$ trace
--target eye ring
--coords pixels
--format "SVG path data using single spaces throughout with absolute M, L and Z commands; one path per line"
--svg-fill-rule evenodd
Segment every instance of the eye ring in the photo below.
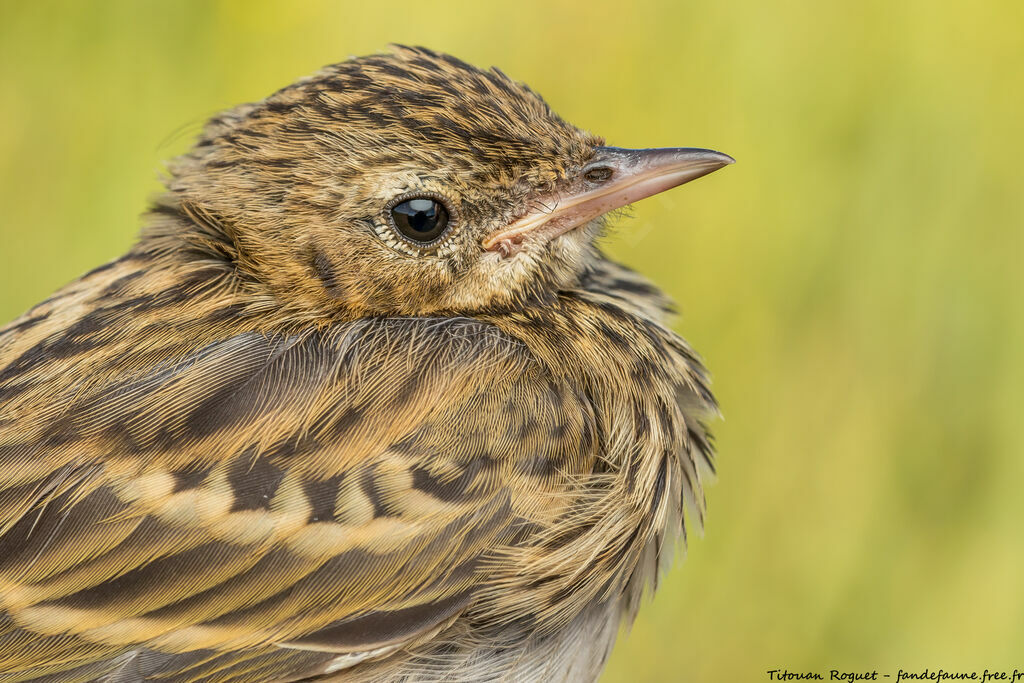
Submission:
M 418 191 L 400 194 L 388 202 L 385 208 L 386 220 L 393 233 L 404 243 L 421 251 L 430 251 L 435 249 L 450 237 L 456 224 L 456 215 L 447 199 L 435 193 Z

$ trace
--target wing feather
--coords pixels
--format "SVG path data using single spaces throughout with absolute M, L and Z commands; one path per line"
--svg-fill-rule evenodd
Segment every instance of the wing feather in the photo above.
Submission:
M 135 680 L 160 673 L 161 680 L 246 680 L 287 680 L 288 672 L 323 667 L 340 653 L 383 652 L 435 633 L 473 602 L 487 554 L 509 542 L 526 519 L 537 516 L 523 493 L 545 485 L 557 467 L 536 467 L 544 459 L 563 461 L 572 447 L 556 438 L 523 438 L 541 426 L 556 434 L 556 415 L 521 407 L 551 405 L 550 387 L 517 342 L 469 319 L 360 321 L 329 331 L 274 335 L 244 332 L 146 367 L 127 357 L 84 385 L 63 384 L 55 397 L 34 390 L 0 405 L 0 600 L 5 629 L 0 638 L 0 680 Z M 21 385 L 24 378 L 8 365 L 0 387 Z

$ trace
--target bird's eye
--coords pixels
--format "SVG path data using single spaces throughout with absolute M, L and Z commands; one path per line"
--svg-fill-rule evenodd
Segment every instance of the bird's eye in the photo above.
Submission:
M 435 242 L 446 232 L 449 222 L 449 212 L 443 203 L 431 197 L 417 197 L 404 200 L 391 208 L 391 215 L 395 228 L 403 237 L 420 246 L 428 246 Z

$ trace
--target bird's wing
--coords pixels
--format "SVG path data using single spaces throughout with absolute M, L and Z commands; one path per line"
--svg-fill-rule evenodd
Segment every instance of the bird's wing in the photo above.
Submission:
M 391 319 L 354 322 L 342 328 L 291 335 L 238 334 L 176 358 L 110 369 L 68 384 L 41 404 L 37 368 L 31 398 L 19 401 L 14 390 L 0 403 L 0 681 L 138 680 L 158 673 L 160 681 L 274 681 L 300 669 L 388 651 L 435 634 L 475 600 L 488 553 L 509 544 L 541 515 L 559 486 L 554 479 L 580 463 L 581 410 L 542 374 L 521 346 L 488 326 L 464 319 Z M 14 358 L 0 376 L 0 390 L 27 386 Z

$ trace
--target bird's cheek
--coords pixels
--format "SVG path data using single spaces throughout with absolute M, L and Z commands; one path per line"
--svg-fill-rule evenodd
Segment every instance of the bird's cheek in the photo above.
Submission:
M 525 292 L 533 287 L 537 281 L 538 262 L 534 255 L 521 254 L 513 258 L 504 258 L 496 252 L 488 252 L 481 255 L 479 259 L 458 281 L 457 286 L 453 287 L 450 296 L 452 308 L 490 308 L 506 306 L 522 300 Z
M 341 265 L 328 251 L 315 244 L 309 244 L 306 250 L 306 255 L 312 275 L 329 297 L 338 300 L 344 300 L 348 298 L 349 287 L 347 286 L 345 273 Z
M 428 311 L 440 310 L 448 308 L 449 293 L 453 290 L 453 285 L 440 268 L 433 268 L 420 274 L 411 288 L 412 299 L 416 302 L 421 310 Z

